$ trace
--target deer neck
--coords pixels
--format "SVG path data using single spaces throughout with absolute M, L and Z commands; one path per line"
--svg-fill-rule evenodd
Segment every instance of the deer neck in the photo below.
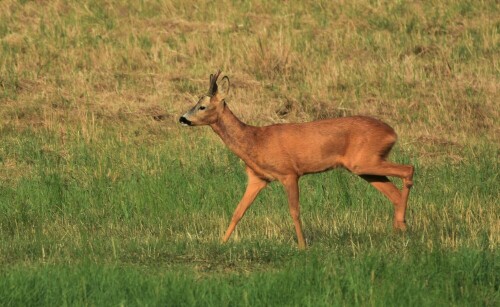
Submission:
M 254 144 L 255 135 L 253 131 L 256 127 L 249 126 L 239 120 L 230 110 L 226 104 L 223 110 L 217 121 L 213 124 L 210 125 L 214 131 L 233 152 L 243 160 L 248 163 L 250 158 L 251 144 Z

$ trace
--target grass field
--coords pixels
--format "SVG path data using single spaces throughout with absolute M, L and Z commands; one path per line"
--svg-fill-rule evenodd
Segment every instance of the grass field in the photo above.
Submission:
M 500 11 L 497 1 L 216 1 L 2 1 L 0 8 L 0 306 L 59 306 L 66 305 L 127 306 L 262 306 L 436 306 L 498 306 L 500 302 L 500 211 L 499 207 L 500 99 Z M 242 163 L 225 146 L 209 128 L 180 128 L 176 121 L 208 87 L 208 75 L 221 67 L 233 82 L 228 104 L 243 121 L 257 125 L 360 114 L 375 116 L 395 127 L 400 139 L 390 158 L 394 161 L 416 165 L 415 185 L 410 195 L 407 233 L 392 232 L 392 205 L 370 186 L 344 169 L 301 178 L 301 217 L 309 249 L 298 251 L 283 189 L 275 183 L 261 193 L 226 246 L 219 241 L 245 188 L 246 179 Z

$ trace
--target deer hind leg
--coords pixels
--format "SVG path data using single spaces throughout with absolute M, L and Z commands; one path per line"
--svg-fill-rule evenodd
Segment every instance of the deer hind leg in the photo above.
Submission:
M 359 176 L 367 181 L 379 191 L 383 194 L 393 203 L 395 212 L 394 215 L 394 221 L 393 225 L 395 229 L 399 229 L 404 230 L 406 227 L 405 221 L 406 205 L 406 201 L 407 200 L 403 201 L 402 194 L 398 189 L 386 176 L 366 175 L 361 175 Z
M 362 164 L 354 165 L 349 168 L 352 172 L 362 177 L 367 180 L 376 188 L 388 197 L 395 205 L 394 228 L 404 230 L 406 229 L 405 215 L 410 189 L 413 185 L 413 180 L 414 168 L 410 165 L 400 165 L 382 160 L 375 164 L 366 165 Z M 395 189 L 399 192 L 395 186 L 389 181 L 386 176 L 398 177 L 403 180 L 403 187 L 400 196 L 399 202 L 394 202 Z
M 229 226 L 226 231 L 222 241 L 226 243 L 233 232 L 236 226 L 243 216 L 247 210 L 251 205 L 260 191 L 267 186 L 267 181 L 261 179 L 255 174 L 253 170 L 247 167 L 246 171 L 248 176 L 248 182 L 246 190 L 241 200 L 236 208 L 234 212 Z
M 298 178 L 294 176 L 289 176 L 280 181 L 284 186 L 287 193 L 290 213 L 292 217 L 295 227 L 299 249 L 305 249 L 306 245 L 302 230 L 300 218 L 299 199 L 299 195 Z

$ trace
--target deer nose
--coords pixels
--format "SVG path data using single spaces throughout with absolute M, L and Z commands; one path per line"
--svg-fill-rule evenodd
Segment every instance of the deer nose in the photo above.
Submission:
M 184 125 L 188 125 L 190 126 L 192 124 L 191 121 L 190 121 L 183 116 L 179 118 L 179 122 Z

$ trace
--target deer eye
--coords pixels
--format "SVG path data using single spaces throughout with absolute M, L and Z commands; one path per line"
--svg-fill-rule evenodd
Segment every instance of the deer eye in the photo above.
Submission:
M 207 108 L 205 106 L 201 106 L 200 105 L 199 110 L 204 110 Z

